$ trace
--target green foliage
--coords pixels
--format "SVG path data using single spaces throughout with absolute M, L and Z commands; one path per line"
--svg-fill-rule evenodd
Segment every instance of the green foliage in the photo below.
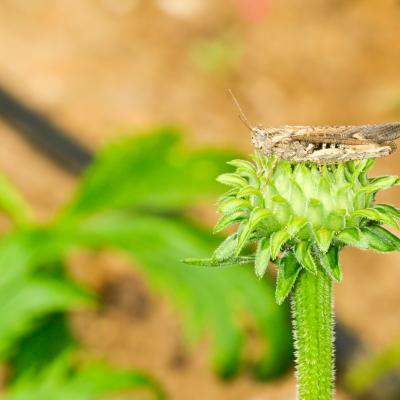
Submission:
M 152 399 L 160 399 L 165 398 L 157 384 L 150 378 L 142 373 L 134 371 L 127 371 L 117 370 L 101 362 L 91 362 L 81 363 L 77 362 L 70 351 L 65 351 L 37 374 L 32 375 L 31 371 L 24 374 L 18 379 L 6 393 L 6 400 L 94 400 L 101 398 L 106 394 L 130 390 L 144 390 L 153 392 Z
M 271 283 L 259 283 L 247 269 L 240 269 L 208 272 L 196 269 L 184 269 L 180 260 L 194 254 L 207 255 L 216 245 L 218 240 L 176 212 L 204 197 L 209 197 L 220 190 L 215 184 L 215 177 L 232 154 L 214 150 L 190 152 L 184 151 L 179 142 L 179 135 L 170 130 L 162 130 L 153 135 L 125 140 L 106 149 L 87 173 L 75 198 L 58 220 L 57 229 L 72 245 L 97 248 L 112 247 L 124 251 L 135 261 L 154 288 L 171 300 L 183 318 L 185 335 L 191 343 L 205 333 L 212 338 L 212 356 L 214 368 L 222 376 L 231 377 L 237 370 L 243 357 L 243 350 L 247 339 L 246 330 L 250 327 L 244 321 L 251 321 L 252 327 L 258 331 L 263 350 L 254 364 L 257 376 L 265 378 L 276 375 L 286 368 L 289 362 L 290 337 L 287 330 L 286 310 L 280 311 L 274 303 Z M 229 259 L 229 264 L 248 263 L 252 258 Z
M 91 399 L 110 391 L 135 387 L 140 383 L 153 389 L 148 380 L 133 372 L 123 373 L 111 368 L 76 364 L 78 348 L 67 322 L 67 312 L 96 305 L 95 297 L 80 287 L 68 277 L 64 262 L 72 248 L 96 249 L 113 248 L 129 256 L 153 288 L 170 300 L 182 317 L 184 331 L 189 344 L 206 334 L 211 340 L 211 351 L 214 368 L 223 377 L 233 376 L 243 362 L 252 363 L 256 375 L 261 378 L 276 376 L 286 369 L 291 360 L 287 310 L 276 307 L 272 286 L 269 281 L 259 282 L 247 268 L 208 271 L 183 267 L 180 260 L 193 254 L 208 255 L 220 239 L 211 236 L 185 215 L 185 208 L 213 197 L 220 189 L 214 178 L 231 156 L 230 152 L 209 149 L 189 152 L 182 146 L 180 134 L 168 128 L 136 137 L 125 139 L 106 148 L 86 173 L 74 197 L 60 214 L 49 224 L 39 224 L 32 220 L 29 208 L 12 188 L 0 182 L 0 204 L 15 222 L 15 228 L 0 240 L 0 357 L 10 365 L 11 372 L 6 399 L 38 398 L 43 399 Z M 248 358 L 245 352 L 249 329 L 257 332 L 260 350 L 255 360 Z M 254 262 L 254 257 L 239 257 L 234 264 Z M 217 253 L 223 258 L 223 248 Z

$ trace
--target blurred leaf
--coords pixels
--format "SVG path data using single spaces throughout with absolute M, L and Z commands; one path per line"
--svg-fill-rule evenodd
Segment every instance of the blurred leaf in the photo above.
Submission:
M 206 332 L 212 335 L 212 349 L 214 366 L 220 375 L 227 377 L 232 375 L 238 368 L 244 342 L 246 338 L 244 321 L 250 317 L 259 333 L 265 349 L 257 364 L 257 373 L 261 378 L 276 375 L 286 367 L 290 359 L 290 345 L 291 341 L 287 315 L 275 305 L 272 284 L 267 281 L 259 282 L 249 269 L 241 268 L 204 270 L 192 267 L 186 267 L 179 261 L 195 254 L 206 256 L 215 248 L 218 238 L 210 237 L 206 232 L 184 221 L 151 216 L 108 213 L 88 220 L 71 232 L 71 239 L 85 246 L 99 247 L 112 245 L 125 251 L 135 260 L 149 281 L 156 288 L 173 302 L 184 318 L 184 326 L 188 339 L 193 341 Z
M 152 379 L 140 372 L 118 370 L 100 362 L 92 362 L 81 365 L 76 365 L 71 352 L 66 352 L 57 358 L 38 374 L 34 374 L 30 371 L 21 377 L 10 386 L 6 393 L 5 400 L 96 400 L 105 395 L 110 393 L 130 390 L 148 390 L 153 393 L 152 399 L 160 399 L 164 397 L 161 392 L 159 387 Z
M 132 207 L 137 209 L 158 211 L 178 209 L 220 192 L 220 186 L 215 180 L 220 171 L 227 170 L 226 162 L 233 156 L 232 152 L 217 150 L 201 150 L 194 152 L 186 151 L 180 144 L 181 135 L 176 130 L 164 128 L 154 132 L 150 135 L 142 135 L 135 137 L 126 138 L 117 143 L 108 146 L 101 152 L 87 172 L 82 181 L 74 200 L 66 212 L 65 219 L 69 216 L 97 212 L 107 209 L 114 208 Z
M 0 285 L 0 357 L 4 357 L 13 347 L 15 342 L 32 330 L 37 319 L 55 311 L 68 310 L 75 307 L 90 304 L 91 300 L 88 294 L 67 279 L 59 279 L 48 274 L 35 271 L 37 252 L 41 253 L 45 260 L 46 250 L 42 252 L 35 246 L 40 244 L 31 240 L 31 233 L 34 237 L 34 232 L 21 233 L 4 237 L 0 242 L 0 264 L 1 268 Z M 51 244 L 47 242 L 41 244 L 41 248 L 47 247 L 51 249 Z
M 32 210 L 17 191 L 8 181 L 5 177 L 0 175 L 0 210 L 4 211 L 12 220 L 16 225 L 26 225 L 32 221 Z

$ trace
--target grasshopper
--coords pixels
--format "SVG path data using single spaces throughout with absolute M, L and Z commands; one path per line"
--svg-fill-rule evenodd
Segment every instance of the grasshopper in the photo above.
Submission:
M 341 163 L 353 160 L 382 157 L 387 156 L 396 150 L 395 140 L 400 137 L 400 122 L 368 125 L 328 126 L 291 126 L 287 125 L 274 128 L 265 128 L 261 126 L 254 127 L 250 124 L 237 100 L 231 92 L 230 93 L 239 111 L 239 117 L 252 133 L 252 143 L 257 150 L 268 156 L 274 156 L 275 163 L 281 159 L 293 162 L 312 162 L 320 165 Z
M 251 128 L 253 145 L 256 149 L 269 156 L 274 154 L 276 159 L 282 159 L 294 162 L 311 162 L 319 164 L 332 164 L 370 158 L 377 158 L 387 156 L 397 149 L 394 140 L 400 137 L 400 123 L 395 123 L 353 126 L 283 126 L 276 128 L 264 128 L 260 126 Z

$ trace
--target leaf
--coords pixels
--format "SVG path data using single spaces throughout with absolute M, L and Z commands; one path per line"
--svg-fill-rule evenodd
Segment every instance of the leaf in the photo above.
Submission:
M 110 393 L 131 390 L 141 390 L 145 389 L 151 392 L 155 399 L 162 399 L 164 396 L 158 384 L 152 379 L 146 375 L 138 371 L 122 370 L 115 369 L 104 363 L 100 362 L 87 362 L 77 367 L 71 351 L 66 351 L 48 365 L 39 373 L 33 373 L 22 375 L 17 381 L 13 382 L 6 392 L 5 400 L 22 400 L 26 399 L 33 400 L 96 400 L 105 395 Z
M 263 202 L 263 197 L 261 191 L 253 186 L 247 186 L 241 189 L 240 189 L 236 196 L 239 198 L 248 198 L 251 196 L 255 196 L 255 197 L 258 201 Z
M 262 278 L 267 270 L 270 259 L 271 252 L 270 247 L 269 238 L 264 237 L 259 241 L 256 253 L 255 262 L 255 271 L 256 275 L 260 278 Z
M 370 183 L 360 189 L 360 192 L 369 193 L 376 192 L 378 191 L 387 189 L 395 185 L 398 185 L 398 177 L 394 176 L 381 176 L 383 177 L 373 178 L 369 180 Z
M 85 215 L 115 208 L 124 208 L 128 207 L 143 211 L 154 210 L 175 210 L 219 193 L 222 187 L 214 180 L 221 171 L 227 171 L 226 162 L 232 158 L 232 153 L 224 150 L 207 149 L 193 152 L 182 146 L 182 135 L 178 130 L 169 128 L 162 128 L 122 139 L 113 144 L 106 146 L 99 154 L 94 162 L 86 172 L 73 199 L 61 217 L 65 220 L 80 215 Z
M 235 255 L 238 256 L 247 242 L 251 234 L 257 226 L 258 224 L 272 215 L 272 213 L 270 210 L 263 208 L 255 208 L 251 213 L 248 220 L 243 225 L 243 229 L 239 231 L 238 235 L 237 246 L 235 250 Z
M 320 264 L 325 271 L 330 277 L 338 282 L 342 281 L 342 272 L 341 268 L 339 264 L 339 260 L 338 256 L 339 248 L 336 246 L 332 246 L 327 253 L 321 253 L 316 245 L 314 250 L 318 260 L 319 260 Z
M 391 205 L 383 204 L 375 204 L 373 208 L 379 211 L 381 211 L 380 212 L 393 217 L 393 218 L 400 219 L 400 209 Z
M 237 244 L 237 233 L 228 236 L 216 249 L 213 254 L 212 258 L 218 260 L 225 260 L 233 257 Z
M 314 236 L 320 250 L 325 254 L 328 250 L 333 238 L 333 231 L 331 231 L 325 228 L 321 228 L 315 231 L 314 232 Z
M 225 259 L 207 258 L 200 259 L 192 258 L 188 258 L 181 260 L 186 264 L 198 266 L 209 267 L 220 267 L 237 265 L 242 264 L 250 264 L 254 262 L 255 258 L 251 256 L 242 256 L 238 257 L 233 257 Z
M 292 216 L 286 228 L 287 231 L 292 238 L 294 236 L 306 225 L 307 221 L 304 217 L 298 216 Z
M 20 225 L 22 226 L 27 225 L 32 222 L 33 218 L 33 212 L 29 206 L 22 197 L 17 191 L 8 181 L 4 176 L 0 176 L 0 209 L 10 216 L 12 220 L 16 225 Z
M 291 290 L 294 285 L 299 273 L 301 269 L 300 265 L 298 263 L 294 254 L 290 252 L 280 259 L 278 266 L 278 273 L 276 287 L 276 300 L 279 305 L 281 305 L 289 294 Z
M 214 228 L 214 233 L 217 233 L 225 229 L 231 225 L 239 222 L 248 216 L 248 212 L 244 210 L 238 210 L 238 211 L 222 216 Z
M 251 208 L 251 204 L 248 200 L 240 199 L 229 199 L 221 204 L 218 209 L 218 212 L 222 214 L 229 214 L 234 213 L 241 210 L 248 210 Z
M 361 233 L 364 237 L 368 244 L 368 248 L 381 252 L 400 251 L 400 239 L 396 236 L 382 227 L 376 225 L 372 225 L 367 227 L 361 228 Z
M 17 341 L 32 330 L 37 319 L 54 312 L 68 310 L 79 307 L 87 307 L 93 304 L 93 297 L 66 278 L 43 273 L 35 274 L 36 260 L 36 253 L 40 253 L 43 263 L 46 259 L 46 252 L 53 246 L 48 240 L 44 242 L 32 240 L 36 233 L 28 232 L 4 237 L 0 243 L 0 264 L 2 268 L 0 279 L 0 357 L 3 358 L 14 348 Z
M 382 212 L 378 209 L 372 208 L 367 208 L 365 209 L 353 211 L 350 215 L 350 219 L 353 219 L 359 217 L 368 219 L 374 221 L 387 224 L 396 228 L 398 228 L 398 225 L 395 219 L 389 214 Z
M 285 230 L 282 230 L 275 232 L 271 235 L 270 239 L 271 255 L 271 259 L 275 260 L 282 247 L 285 243 L 286 241 L 290 239 L 290 237 L 287 231 Z
M 210 334 L 213 363 L 216 370 L 221 376 L 231 376 L 239 367 L 244 344 L 246 340 L 247 319 L 238 318 L 239 315 L 248 315 L 259 333 L 259 341 L 266 346 L 264 351 L 258 354 L 257 371 L 264 376 L 276 375 L 278 366 L 282 368 L 290 362 L 290 331 L 284 310 L 280 310 L 275 303 L 272 284 L 267 280 L 259 281 L 251 270 L 246 268 L 217 268 L 209 269 L 185 267 L 180 261 L 196 254 L 202 257 L 207 257 L 215 247 L 219 239 L 211 236 L 186 221 L 155 216 L 111 212 L 81 221 L 70 233 L 71 239 L 82 245 L 98 248 L 100 246 L 112 246 L 126 252 L 140 269 L 151 286 L 168 298 L 182 317 L 184 330 L 187 340 L 192 342 L 204 334 Z M 238 258 L 239 262 L 244 261 L 254 263 L 254 258 Z M 204 264 L 209 264 L 213 260 L 207 260 Z
M 367 249 L 368 247 L 368 241 L 359 228 L 347 228 L 337 234 L 337 239 L 347 245 L 353 246 L 362 249 Z
M 237 187 L 244 187 L 248 185 L 248 184 L 247 180 L 238 174 L 236 173 L 224 173 L 226 174 L 219 175 L 216 180 L 218 182 L 228 186 Z
M 242 170 L 247 172 L 252 175 L 257 175 L 257 172 L 254 164 L 246 160 L 240 159 L 237 159 L 229 161 L 228 160 L 227 164 L 235 167 Z
M 312 247 L 310 243 L 308 242 L 303 241 L 299 243 L 298 243 L 296 247 L 295 254 L 298 261 L 307 271 L 312 273 L 315 274 L 317 273 L 317 265 L 312 254 Z

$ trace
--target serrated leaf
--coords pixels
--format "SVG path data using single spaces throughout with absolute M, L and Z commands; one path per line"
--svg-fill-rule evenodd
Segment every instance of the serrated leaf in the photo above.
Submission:
M 77 362 L 77 354 L 72 358 L 72 350 L 66 350 L 40 371 L 28 371 L 17 380 L 13 381 L 6 392 L 6 400 L 20 400 L 24 399 L 35 400 L 76 400 L 80 399 L 91 400 L 102 398 L 107 394 L 124 391 L 141 390 L 146 389 L 152 393 L 151 398 L 160 399 L 166 398 L 159 385 L 150 377 L 138 371 L 116 369 L 102 362 L 86 361 Z
M 312 273 L 315 274 L 317 273 L 317 265 L 312 254 L 312 248 L 311 243 L 303 241 L 299 243 L 298 243 L 296 247 L 295 254 L 298 261 L 307 271 Z
M 263 208 L 255 208 L 251 213 L 249 217 L 248 221 L 243 223 L 243 228 L 239 231 L 238 235 L 237 246 L 235 251 L 235 255 L 239 255 L 249 238 L 251 234 L 258 224 L 263 220 L 271 216 L 273 214 L 270 210 Z
M 226 238 L 217 248 L 214 252 L 212 258 L 218 260 L 224 260 L 233 257 L 234 253 L 237 243 L 237 233 L 234 233 Z
M 398 228 L 398 224 L 397 223 L 392 216 L 382 212 L 378 209 L 374 208 L 365 208 L 367 209 L 363 209 L 354 211 L 350 214 L 350 218 L 352 219 L 357 217 L 366 218 L 373 221 L 376 221 L 387 224 L 396 228 Z
M 270 239 L 271 255 L 271 259 L 275 260 L 282 247 L 290 238 L 290 236 L 286 230 L 281 230 L 276 232 L 275 232 L 271 235 Z
M 375 204 L 374 207 L 374 209 L 391 216 L 397 219 L 400 219 L 400 209 L 394 206 L 385 204 Z
M 221 267 L 237 265 L 244 264 L 252 264 L 255 260 L 255 256 L 240 256 L 238 257 L 232 257 L 228 259 L 220 260 L 213 258 L 191 258 L 183 259 L 182 262 L 186 264 L 191 265 L 205 267 Z
M 239 190 L 239 191 L 237 194 L 237 198 L 247 198 L 251 196 L 255 196 L 258 200 L 263 201 L 263 196 L 260 190 L 256 188 L 253 186 L 247 186 L 243 188 Z
M 278 272 L 275 296 L 276 294 L 276 300 L 279 305 L 281 305 L 289 294 L 295 283 L 299 273 L 301 271 L 301 267 L 297 261 L 293 253 L 289 253 L 280 259 L 278 266 Z
M 400 251 L 400 238 L 399 238 L 390 232 L 380 226 L 376 225 L 372 225 L 367 227 L 361 228 L 361 233 L 364 237 L 368 244 L 368 248 L 381 252 Z
M 316 255 L 319 260 L 320 264 L 327 274 L 333 279 L 339 283 L 342 279 L 342 273 L 340 265 L 338 256 L 339 248 L 336 246 L 332 246 L 327 253 L 322 253 L 316 245 L 314 251 Z
M 360 189 L 361 192 L 369 193 L 376 192 L 380 190 L 384 190 L 398 184 L 399 180 L 398 177 L 394 176 L 381 176 L 383 177 L 373 178 L 369 180 L 369 184 Z
M 216 180 L 218 182 L 228 186 L 237 187 L 243 187 L 248 185 L 248 184 L 247 180 L 238 174 L 236 173 L 224 173 L 226 174 L 219 175 Z
M 249 173 L 249 174 L 256 175 L 257 173 L 255 166 L 250 162 L 246 160 L 239 159 L 235 159 L 235 160 L 228 161 L 227 164 L 243 170 Z
M 249 210 L 251 207 L 250 201 L 242 199 L 237 199 L 233 198 L 235 199 L 229 199 L 221 204 L 218 209 L 218 212 L 222 214 L 228 214 L 236 212 L 240 210 Z
M 225 229 L 231 225 L 239 222 L 248 216 L 248 212 L 244 210 L 239 210 L 230 214 L 224 215 L 219 219 L 219 220 L 214 228 L 213 233 L 217 233 Z
M 359 228 L 347 228 L 337 234 L 337 239 L 347 245 L 353 246 L 362 249 L 367 249 L 368 247 L 368 240 L 366 240 L 365 236 L 364 236 Z
M 255 272 L 258 277 L 261 278 L 263 277 L 268 267 L 269 262 L 271 253 L 270 246 L 269 238 L 264 237 L 259 241 L 256 253 L 255 262 Z
M 291 237 L 295 236 L 306 224 L 307 222 L 306 218 L 299 216 L 293 215 L 295 216 L 292 216 L 287 225 L 286 228 L 287 231 Z
M 332 241 L 334 233 L 332 231 L 325 228 L 321 228 L 315 231 L 314 232 L 314 236 L 319 248 L 323 253 L 327 252 Z

